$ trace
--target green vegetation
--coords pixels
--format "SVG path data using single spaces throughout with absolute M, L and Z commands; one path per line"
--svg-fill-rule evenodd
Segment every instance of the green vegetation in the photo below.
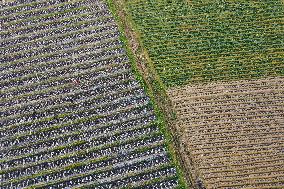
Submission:
M 270 0 L 252 1 L 248 1 L 244 0 L 240 1 L 233 0 L 229 1 L 215 0 L 206 1 L 194 0 L 190 1 L 180 0 L 163 1 L 157 0 L 129 0 L 127 3 L 127 9 L 140 33 L 144 45 L 148 52 L 151 59 L 154 63 L 155 68 L 164 84 L 168 87 L 190 83 L 215 81 L 220 80 L 233 80 L 258 78 L 270 76 L 284 75 L 284 55 L 283 51 L 284 43 L 284 34 L 283 36 L 284 24 L 283 20 L 284 12 L 284 6 L 281 5 L 281 1 Z

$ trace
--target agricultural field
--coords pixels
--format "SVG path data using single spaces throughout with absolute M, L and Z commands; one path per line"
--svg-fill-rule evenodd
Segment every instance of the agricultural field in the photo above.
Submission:
M 176 150 L 182 163 L 186 178 L 191 188 L 201 189 L 231 189 L 244 188 L 248 189 L 277 188 L 284 188 L 284 129 L 284 25 L 284 0 L 261 0 L 257 1 L 239 0 L 134 0 L 112 0 L 118 12 L 131 40 L 132 51 L 136 53 L 136 59 L 140 61 L 140 70 L 153 86 L 154 91 L 165 91 L 156 94 L 163 94 L 164 100 L 159 104 L 167 115 L 167 122 L 173 136 Z
M 141 35 L 141 39 L 150 57 L 159 76 L 166 87 L 171 87 L 193 83 L 199 83 L 223 80 L 255 79 L 270 76 L 284 75 L 284 37 L 283 33 L 284 27 L 284 2 L 277 0 L 261 0 L 257 1 L 239 0 L 232 0 L 228 1 L 218 0 L 173 0 L 169 1 L 153 0 L 128 0 L 125 5 L 137 29 Z
M 143 84 L 133 70 L 133 64 L 130 59 L 117 24 L 106 2 L 102 0 L 46 0 L 14 0 L 0 3 L 0 89 L 0 189 L 25 188 L 128 188 L 148 188 L 159 189 L 182 188 L 177 168 L 171 157 L 168 146 L 161 128 L 162 122 L 154 110 L 154 103 L 145 92 Z
M 196 167 L 191 172 L 195 180 L 201 180 L 206 188 L 255 188 L 259 189 L 264 188 L 284 188 L 284 77 L 277 78 L 268 78 L 256 80 L 231 82 L 219 82 L 202 85 L 189 85 L 168 91 L 177 113 L 176 129 L 180 139 L 180 149 L 185 159 L 185 163 L 187 167 Z

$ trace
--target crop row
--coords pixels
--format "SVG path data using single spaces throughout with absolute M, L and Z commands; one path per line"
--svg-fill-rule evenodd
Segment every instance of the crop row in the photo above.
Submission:
M 160 123 L 155 116 L 152 103 L 132 72 L 131 65 L 119 33 L 118 28 L 105 2 L 100 0 L 80 0 L 62 1 L 52 0 L 20 1 L 0 6 L 1 29 L 0 34 L 0 89 L 0 105 L 2 111 L 0 121 L 0 188 L 97 188 L 120 188 L 124 187 L 157 188 L 173 188 L 178 185 L 176 169 L 170 159 L 160 127 Z
M 75 146 L 77 146 L 84 143 L 80 142 L 80 143 L 76 142 L 76 136 L 91 136 L 93 131 L 96 131 L 101 135 L 97 136 L 99 138 L 103 136 L 108 136 L 106 131 L 113 131 L 112 135 L 119 134 L 119 133 L 127 132 L 127 130 L 143 128 L 143 127 L 148 128 L 155 126 L 155 116 L 151 115 L 142 115 L 144 116 L 138 114 L 131 117 L 126 120 L 122 120 L 118 121 L 112 119 L 110 123 L 104 123 L 100 124 L 96 123 L 85 122 L 85 125 L 81 124 L 82 129 L 77 131 L 61 135 L 57 139 L 67 138 L 64 145 L 58 146 L 52 146 L 49 148 L 45 148 L 46 151 L 41 150 L 34 153 L 29 156 L 25 155 L 26 159 L 31 158 L 36 161 L 29 161 L 25 163 L 25 166 L 19 166 L 17 165 L 13 167 L 7 165 L 13 165 L 7 162 L 12 162 L 16 160 L 23 160 L 24 156 L 15 159 L 11 158 L 4 161 L 2 161 L 7 163 L 5 169 L 3 169 L 2 173 L 7 173 L 26 168 L 36 165 L 42 161 L 46 161 L 44 159 L 34 155 L 43 155 L 43 152 L 47 154 L 51 153 L 51 155 L 64 155 L 58 150 L 62 150 L 66 148 L 66 150 L 71 149 Z M 69 150 L 70 154 L 73 150 Z M 84 130 L 87 130 L 85 135 Z M 140 120 L 142 116 L 143 120 Z M 97 139 L 94 136 L 93 139 Z M 70 138 L 68 141 L 68 136 Z M 125 129 L 125 131 L 122 130 Z
M 47 184 L 48 187 L 52 187 L 59 188 L 72 185 L 79 185 L 88 182 L 98 181 L 99 182 L 105 182 L 106 179 L 112 180 L 112 177 L 116 177 L 126 175 L 130 173 L 132 174 L 135 173 L 143 171 L 148 168 L 161 165 L 168 163 L 168 159 L 167 157 L 159 156 L 153 157 L 155 158 L 151 158 L 140 161 L 134 163 L 130 163 L 120 167 L 115 167 L 118 165 L 114 164 L 109 170 L 98 170 L 94 172 L 88 172 L 83 175 L 79 175 L 75 177 L 68 178 L 68 180 L 61 180 L 57 182 L 51 184 Z M 41 188 L 43 187 L 38 187 Z
M 110 86 L 102 86 L 104 85 L 98 86 L 91 86 L 90 88 L 92 96 L 93 95 L 97 95 L 101 92 L 104 94 L 108 94 L 107 90 L 108 91 L 110 89 L 114 89 L 118 90 L 121 89 L 125 89 L 125 87 L 133 85 L 137 86 L 137 82 L 132 80 L 130 80 L 127 78 L 121 77 L 121 76 L 122 75 L 118 75 L 119 77 L 114 77 L 117 78 L 121 78 L 124 80 L 116 80 L 113 82 L 112 82 Z M 79 92 L 79 90 L 78 90 L 74 91 L 70 90 L 61 90 L 61 89 L 58 91 L 52 91 L 45 96 L 43 97 L 48 97 L 50 94 L 51 96 L 56 94 L 58 95 L 62 94 L 60 92 L 62 91 L 67 92 L 71 94 L 75 94 Z M 36 92 L 35 97 L 39 97 L 40 100 L 42 98 L 41 93 L 37 93 Z M 70 85 L 66 85 L 66 87 L 71 87 Z M 122 76 L 127 76 L 128 75 L 123 74 Z M 70 103 L 72 100 L 73 99 L 70 99 Z M 81 91 L 86 91 L 84 90 L 80 90 Z M 118 86 L 115 85 L 118 84 Z M 29 99 L 31 98 L 26 98 Z
M 79 33 L 75 32 L 70 33 L 63 36 L 63 35 L 58 36 L 54 36 L 51 38 L 44 38 L 39 40 L 33 41 L 31 41 L 27 43 L 21 43 L 9 48 L 6 47 L 6 48 L 0 51 L 2 53 L 12 53 L 16 55 L 20 53 L 19 52 L 23 53 L 25 52 L 29 52 L 30 49 L 34 49 L 39 48 L 48 47 L 53 44 L 54 45 L 63 45 L 72 44 L 71 42 L 75 43 L 75 42 L 82 43 L 84 39 L 87 35 L 90 39 L 90 37 L 95 37 L 99 36 L 103 34 L 108 35 L 114 35 L 116 31 L 113 31 L 114 27 L 105 26 L 107 27 L 97 28 L 92 28 L 92 30 L 85 30 Z
M 70 80 L 75 79 L 82 80 L 86 80 L 90 79 L 91 81 L 91 75 L 100 75 L 87 70 L 78 73 L 74 73 L 69 75 L 65 75 L 57 78 L 55 77 L 51 79 L 45 80 L 39 84 L 40 83 L 34 82 L 25 84 L 28 86 L 22 86 L 10 88 L 3 90 L 1 96 L 3 97 L 16 96 L 20 94 L 27 93 L 36 90 L 38 90 L 50 87 L 61 85 L 70 83 Z M 125 52 L 124 49 L 119 49 L 115 48 L 110 50 L 106 52 L 103 52 L 98 55 L 103 57 L 115 54 L 116 53 L 121 54 Z M 100 80 L 107 80 L 107 78 L 104 79 L 108 74 L 109 76 L 114 75 L 118 75 L 126 72 L 130 70 L 123 70 L 117 73 L 109 73 L 105 75 L 101 75 L 96 77 L 95 79 Z M 99 68 L 93 68 L 92 71 L 97 70 L 99 70 Z
M 27 59 L 31 57 L 40 55 L 45 56 L 43 55 L 48 54 L 55 51 L 62 51 L 63 49 L 68 50 L 71 48 L 75 48 L 80 45 L 84 44 L 87 46 L 96 44 L 99 47 L 101 43 L 103 44 L 110 41 L 117 39 L 118 35 L 118 33 L 109 33 L 111 34 L 106 34 L 105 37 L 102 33 L 100 37 L 96 36 L 91 36 L 87 38 L 71 41 L 67 43 L 57 44 L 59 45 L 46 46 L 43 48 L 37 48 L 37 50 L 35 53 L 34 49 L 22 52 L 22 51 L 14 53 L 9 54 L 6 56 L 0 58 L 0 61 L 6 62 L 19 60 L 24 58 Z M 101 46 L 102 48 L 105 46 Z M 118 44 L 120 44 L 119 41 Z
M 124 51 L 125 53 L 124 49 L 118 47 L 121 47 L 121 42 L 119 42 L 116 38 L 115 40 L 106 42 L 101 44 L 98 46 L 94 47 L 90 45 L 85 47 L 70 48 L 54 54 L 55 53 L 51 53 L 44 55 L 35 56 L 33 60 L 32 58 L 19 60 L 15 62 L 9 62 L 12 63 L 5 67 L 2 67 L 3 70 L 9 68 L 10 70 L 25 63 L 29 65 L 36 64 L 41 62 L 45 62 L 50 63 L 58 60 L 59 59 L 64 59 L 70 57 L 79 58 L 77 57 L 82 56 L 81 58 L 86 61 L 87 60 L 98 58 L 102 58 L 107 56 L 116 55 L 113 53 L 122 54 Z M 80 55 L 76 54 L 79 53 Z M 113 44 L 114 46 L 111 45 Z
M 82 89 L 79 93 L 79 91 L 75 93 L 67 93 L 63 95 L 57 95 L 59 96 L 44 99 L 30 102 L 22 104 L 18 104 L 15 106 L 11 106 L 6 109 L 3 111 L 3 115 L 8 116 L 14 115 L 25 112 L 35 111 L 40 112 L 38 111 L 44 108 L 49 111 L 51 105 L 55 105 L 59 103 L 64 104 L 69 102 L 77 104 L 81 103 L 82 106 L 85 102 L 89 104 L 98 101 L 94 101 L 93 99 L 98 100 L 103 97 L 101 96 L 103 95 L 96 96 L 91 92 L 93 91 L 82 91 Z M 120 94 L 115 91 L 113 91 L 110 93 L 106 95 L 111 95 L 113 94 L 116 96 L 123 96 L 121 95 L 126 92 L 120 91 L 122 94 Z M 131 87 L 127 92 L 131 93 L 130 89 L 135 89 Z M 109 99 L 112 97 L 110 96 L 106 98 Z M 80 100 L 80 103 L 75 101 Z
M 33 43 L 38 41 L 44 43 L 45 40 L 48 41 L 54 37 L 57 38 L 62 38 L 69 35 L 73 35 L 73 37 L 80 36 L 80 34 L 84 35 L 84 33 L 96 32 L 98 30 L 103 30 L 106 28 L 110 27 L 117 28 L 117 26 L 113 23 L 98 26 L 90 27 L 83 27 L 80 29 L 77 28 L 82 24 L 86 24 L 86 22 L 84 21 L 79 21 L 66 26 L 61 27 L 57 28 L 40 31 L 30 34 L 19 35 L 12 38 L 4 39 L 0 41 L 1 46 L 7 46 L 5 47 L 15 46 L 19 46 L 19 44 Z M 103 16 L 108 16 L 108 12 L 102 11 L 96 14 L 100 14 Z M 6 48 L 1 48 L 4 49 Z
M 73 151 L 74 153 L 74 150 L 83 150 L 90 149 L 96 147 L 96 148 L 101 147 L 103 148 L 105 146 L 111 144 L 115 142 L 120 141 L 124 138 L 127 140 L 128 139 L 135 137 L 144 135 L 145 133 L 149 134 L 156 131 L 158 129 L 154 127 L 156 126 L 147 126 L 144 128 L 140 126 L 142 128 L 131 128 L 127 130 L 123 131 L 116 132 L 116 133 L 113 131 L 107 134 L 101 133 L 96 133 L 100 135 L 93 137 L 95 136 L 90 136 L 90 139 L 88 139 L 91 142 L 78 144 L 75 146 L 77 147 L 72 150 L 69 148 L 64 148 L 64 155 L 72 154 Z M 24 170 L 30 170 L 31 168 L 30 164 L 26 164 L 24 168 L 22 165 L 22 168 L 18 169 L 3 170 L 4 173 L 11 173 L 13 170 L 18 172 L 23 169 L 23 172 L 27 172 Z M 41 169 L 32 169 L 35 171 L 39 171 Z M 79 140 L 77 141 L 82 141 L 87 140 L 85 139 L 83 140 Z M 61 165 L 63 165 L 62 161 L 61 160 Z
M 141 102 L 139 101 L 143 102 L 144 99 L 145 101 L 145 96 L 141 90 L 138 90 L 134 91 L 127 91 L 123 93 L 120 93 L 109 96 L 103 98 L 99 97 L 99 98 L 90 99 L 84 102 L 75 102 L 74 105 L 66 107 L 66 110 L 70 109 L 71 112 L 71 110 L 75 112 L 77 111 L 76 107 L 82 107 L 82 106 L 86 107 L 86 110 L 91 107 L 96 107 L 96 114 L 103 114 L 104 112 L 99 111 L 107 109 L 109 110 L 116 108 L 117 104 L 123 104 L 126 106 L 131 104 L 129 103 Z M 9 145 L 2 140 L 1 140 L 1 146 L 6 146 Z M 21 141 L 21 137 L 18 135 L 14 135 L 14 137 L 16 137 L 19 142 Z M 27 135 L 22 135 L 25 139 L 23 140 L 30 140 Z M 97 104 L 94 106 L 89 106 L 93 104 Z M 42 130 L 40 134 L 44 134 Z M 51 111 L 48 109 L 46 109 L 46 111 Z M 111 108 L 108 107 L 111 106 Z M 14 142 L 13 145 L 15 145 Z
M 63 79 L 65 74 L 70 76 L 72 75 L 67 73 L 81 73 L 86 72 L 87 68 L 88 69 L 96 70 L 94 69 L 101 70 L 109 68 L 107 67 L 112 67 L 112 65 L 107 65 L 103 67 L 100 67 L 100 65 L 95 65 L 96 62 L 92 62 L 88 61 L 92 64 L 87 64 L 88 62 L 82 62 L 67 66 L 63 67 L 56 67 L 55 69 L 47 70 L 46 70 L 42 72 L 38 72 L 31 74 L 27 74 L 23 77 L 14 78 L 10 78 L 10 83 L 8 79 L 1 82 L 2 86 L 5 88 L 9 88 L 9 90 L 16 88 L 19 86 L 23 85 L 27 85 L 30 83 L 39 83 L 44 82 L 47 80 L 54 80 L 55 76 L 59 77 L 59 78 Z M 105 45 L 111 45 L 115 46 L 121 44 L 117 44 L 117 40 L 113 42 L 108 43 Z M 113 67 L 117 66 L 115 62 L 114 61 L 113 66 Z
M 10 80 L 10 82 L 15 83 L 20 82 L 25 79 L 29 79 L 33 80 L 34 79 L 38 81 L 43 78 L 43 75 L 47 72 L 67 72 L 64 70 L 75 71 L 82 70 L 94 67 L 102 69 L 105 69 L 109 67 L 113 67 L 118 64 L 123 64 L 128 61 L 128 57 L 122 54 L 117 54 L 115 55 L 108 56 L 100 58 L 102 57 L 100 57 L 96 60 L 89 60 L 82 62 L 75 62 L 83 59 L 83 57 L 75 58 L 71 60 L 65 59 L 51 63 L 46 64 L 42 64 L 32 67 L 27 68 L 27 70 L 24 69 L 16 70 L 13 72 L 3 74 L 3 79 L 1 83 L 4 85 Z
M 137 86 L 137 82 L 135 81 L 134 81 L 125 80 L 121 82 L 111 83 L 111 86 L 107 87 L 95 88 L 97 89 L 93 91 L 94 96 L 95 95 L 101 94 L 104 95 L 108 94 L 109 91 L 107 90 L 117 90 L 122 89 L 122 90 L 128 87 L 135 85 Z M 19 123 L 5 127 L 0 128 L 5 130 L 8 131 L 5 129 L 9 128 L 14 130 L 20 127 L 20 128 L 24 129 L 24 127 L 28 128 L 31 126 L 37 126 L 44 125 L 46 122 L 51 121 L 51 118 L 55 118 L 55 116 L 54 116 L 50 118 L 46 118 L 23 123 Z M 58 121 L 62 118 L 59 116 L 57 116 Z M 55 94 L 53 93 L 49 94 L 51 95 Z
M 113 144 L 100 148 L 89 149 L 84 151 L 71 154 L 70 155 L 69 157 L 65 155 L 65 156 L 53 158 L 55 160 L 46 162 L 47 163 L 43 162 L 38 166 L 47 166 L 49 168 L 55 167 L 54 168 L 65 165 L 67 166 L 61 170 L 68 170 L 68 167 L 72 168 L 73 167 L 69 165 L 71 165 L 75 162 L 81 163 L 81 164 L 85 161 L 90 158 L 100 159 L 104 160 L 106 156 L 107 157 L 111 156 L 114 154 L 123 155 L 125 158 L 124 154 L 128 151 L 132 149 L 136 149 L 143 146 L 147 146 L 158 139 L 154 139 L 152 136 L 151 139 L 145 139 L 144 142 L 140 141 L 141 142 L 135 142 L 135 140 L 132 142 L 128 141 L 128 143 L 124 142 L 123 143 L 119 145 L 117 144 Z M 58 168 L 53 171 L 42 172 L 42 174 L 51 173 L 56 173 L 61 171 L 56 171 Z M 122 154 L 120 150 L 128 150 Z M 77 167 L 75 163 L 74 168 L 76 168 Z M 31 176 L 29 176 L 25 178 L 31 178 Z M 76 173 L 76 169 L 73 173 L 74 174 Z M 35 177 L 35 179 L 36 179 L 41 177 Z M 28 173 L 27 171 L 26 174 Z
M 125 176 L 125 177 L 110 181 L 111 182 L 100 184 L 93 184 L 83 185 L 84 188 L 94 188 L 98 189 L 109 188 L 116 188 L 122 186 L 128 188 L 126 187 L 137 188 L 157 188 L 155 189 L 162 188 L 173 188 L 177 186 L 177 179 L 175 175 L 175 171 L 176 172 L 174 168 L 167 165 L 163 165 L 158 169 L 155 167 L 149 170 L 136 174 L 131 174 L 131 176 Z M 142 182 L 140 181 L 143 180 Z M 152 181 L 154 180 L 155 182 Z
M 75 150 L 78 145 L 85 145 L 89 142 L 86 140 L 82 141 L 79 141 L 71 143 L 66 145 L 60 146 L 55 146 L 54 148 L 32 149 L 26 149 L 31 152 L 33 152 L 32 153 L 14 157 L 9 158 L 1 160 L 1 166 L 6 168 L 20 164 L 25 164 L 36 161 L 37 160 L 44 160 L 44 159 L 53 157 L 55 155 L 64 155 L 65 151 L 69 151 L 71 152 Z M 106 123 L 111 122 L 111 124 L 116 123 L 115 121 L 118 121 L 114 118 L 117 118 L 121 120 L 130 120 L 140 115 L 144 112 L 148 110 L 144 108 L 144 109 L 128 111 L 129 112 L 124 112 L 112 116 L 104 117 L 100 119 L 93 120 L 89 120 L 88 124 L 91 125 L 106 125 Z M 147 123 L 148 122 L 146 118 L 145 123 Z M 148 117 L 149 120 L 151 120 L 151 117 Z M 144 118 L 146 117 L 141 117 Z M 40 142 L 39 145 L 41 144 Z
M 19 0 L 17 1 L 12 1 L 0 4 L 0 15 L 1 17 L 8 16 L 12 16 L 16 14 L 22 14 L 26 12 L 35 11 L 36 11 L 39 9 L 43 9 L 50 6 L 61 5 L 62 3 L 62 1 L 58 0 L 40 1 L 27 0 L 23 1 L 24 0 Z M 97 3 L 100 1 L 92 0 L 86 0 L 89 2 Z M 78 0 L 73 0 L 72 2 L 85 2 L 87 1 Z M 68 4 L 68 2 L 63 2 L 66 4 Z
M 24 35 L 32 33 L 34 33 L 42 31 L 47 31 L 54 28 L 63 27 L 73 23 L 81 21 L 81 25 L 76 24 L 76 28 L 78 29 L 86 27 L 98 26 L 109 23 L 113 23 L 114 21 L 111 16 L 103 16 L 98 18 L 97 15 L 88 14 L 86 13 L 78 17 L 78 15 L 72 16 L 71 17 L 56 21 L 51 21 L 47 23 L 43 23 L 36 25 L 21 27 L 14 30 L 9 31 L 5 32 L 0 32 L 0 34 L 1 38 L 6 39 L 20 35 Z M 68 30 L 71 31 L 71 30 L 72 29 Z
M 48 129 L 42 129 L 36 132 L 31 132 L 27 135 L 28 134 L 21 135 L 14 139 L 16 141 L 2 141 L 3 143 L 2 145 L 6 147 L 10 145 L 8 144 L 13 145 L 17 144 L 19 145 L 25 142 L 28 142 L 34 140 L 33 142 L 42 138 L 44 139 L 46 137 L 51 137 L 55 135 L 61 134 L 63 132 L 69 131 L 68 127 L 66 127 L 66 126 L 62 128 L 57 126 L 58 127 L 51 127 Z M 138 98 L 139 100 L 128 99 L 131 100 L 134 102 L 138 102 L 140 101 L 138 100 L 143 101 Z M 105 107 L 105 109 L 111 111 L 109 112 L 114 112 L 113 110 L 107 107 Z M 71 128 L 70 132 L 76 129 L 76 127 L 74 128 L 71 127 Z M 94 117 L 96 114 L 92 115 L 89 117 Z M 16 149 L 19 148 L 21 148 L 21 146 L 17 146 Z M 3 152 L 5 152 L 5 148 L 4 147 Z M 118 102 L 120 102 L 119 100 Z M 122 101 L 121 103 L 123 103 Z M 114 104 L 113 106 L 115 106 Z M 61 130 L 58 130 L 59 129 Z
M 19 118 L 21 117 L 16 115 L 8 118 L 5 118 L 0 122 L 4 125 L 3 126 L 7 124 L 13 124 L 24 121 L 25 120 L 24 115 L 20 116 L 23 118 L 21 119 Z M 117 74 L 116 77 L 110 77 L 113 79 L 117 79 L 113 81 L 117 81 L 126 77 L 130 74 L 128 73 L 122 72 L 122 74 Z M 107 82 L 111 80 L 109 79 L 111 78 L 105 77 L 95 80 L 97 81 L 99 86 L 102 85 L 103 85 Z M 65 84 L 70 82 L 68 81 L 57 81 L 55 84 L 59 85 L 60 83 Z M 40 87 L 39 85 L 36 89 L 39 90 L 39 87 L 42 88 L 43 88 L 42 84 Z M 30 115 L 30 113 L 28 114 L 25 113 L 26 116 Z M 50 87 L 50 85 L 48 85 L 44 87 Z M 30 90 L 33 90 L 31 89 L 33 88 L 29 87 Z M 18 90 L 16 94 L 19 94 Z M 78 78 L 81 79 L 81 77 Z M 88 76 L 90 76 L 89 74 Z M 57 109 L 56 107 L 55 109 Z M 42 117 L 41 115 L 40 117 Z M 28 117 L 27 118 L 28 120 Z M 12 119 L 14 120 L 11 120 Z M 23 121 L 20 121 L 21 120 Z
M 53 5 L 39 9 L 34 9 L 30 11 L 25 11 L 8 15 L 2 16 L 0 17 L 4 25 L 9 24 L 22 23 L 26 23 L 27 20 L 32 20 L 33 17 L 36 21 L 37 18 L 44 18 L 46 17 L 59 15 L 63 13 L 69 12 L 69 11 L 77 8 L 78 9 L 85 9 L 88 7 L 97 4 L 87 4 L 86 5 L 84 1 L 69 1 L 71 2 L 67 2 Z M 48 20 L 37 20 L 42 22 L 46 22 Z M 73 14 L 83 14 L 80 12 L 76 12 Z M 56 17 L 55 17 L 53 18 L 58 18 Z M 4 29 L 9 29 L 7 28 L 6 28 Z

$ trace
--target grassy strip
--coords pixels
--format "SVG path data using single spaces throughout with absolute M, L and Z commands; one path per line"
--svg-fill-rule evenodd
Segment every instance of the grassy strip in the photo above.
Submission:
M 173 144 L 175 139 L 167 126 L 174 115 L 169 108 L 170 104 L 164 86 L 154 70 L 153 64 L 150 59 L 146 51 L 143 47 L 139 46 L 134 46 L 137 44 L 133 44 L 125 37 L 131 34 L 128 29 L 128 24 L 132 23 L 131 19 L 126 15 L 122 16 L 119 14 L 125 10 L 124 6 L 120 6 L 126 2 L 122 1 L 107 0 L 108 5 L 115 18 L 116 22 L 118 23 L 121 34 L 120 39 L 124 44 L 124 48 L 125 48 L 130 59 L 133 71 L 137 79 L 143 87 L 147 94 L 150 98 L 159 123 L 159 126 L 161 131 L 165 137 L 166 148 L 169 153 L 169 157 L 174 164 L 177 169 L 179 184 L 178 189 L 189 188 L 189 187 L 184 178 L 184 174 L 177 156 L 177 152 Z M 148 62 L 146 66 L 144 62 Z M 140 45 L 142 40 L 139 40 Z M 140 57 L 135 57 L 134 54 L 138 56 Z

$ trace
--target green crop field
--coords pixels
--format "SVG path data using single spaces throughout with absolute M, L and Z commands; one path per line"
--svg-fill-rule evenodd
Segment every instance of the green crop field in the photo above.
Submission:
M 277 0 L 262 0 L 258 1 L 236 0 L 225 1 L 221 0 L 189 0 L 191 1 L 179 0 L 164 1 L 156 0 L 133 0 L 127 2 L 127 9 L 141 35 L 142 41 L 161 79 L 167 87 L 191 83 L 224 80 L 250 79 L 271 76 L 284 75 L 284 37 L 283 33 L 284 29 L 284 7 L 281 1 Z

